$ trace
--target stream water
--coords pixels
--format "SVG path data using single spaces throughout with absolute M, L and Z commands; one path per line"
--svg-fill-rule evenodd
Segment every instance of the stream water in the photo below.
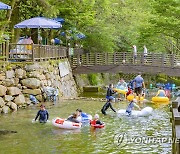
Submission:
M 113 154 L 128 153 L 138 153 L 136 154 L 145 153 L 149 154 L 152 153 L 160 153 L 162 154 L 171 153 L 171 143 L 167 141 L 171 138 L 171 130 L 170 115 L 168 106 L 164 105 L 155 106 L 151 104 L 145 104 L 148 106 L 152 106 L 154 110 L 152 115 L 148 117 L 122 117 L 118 118 L 114 112 L 109 109 L 107 110 L 108 116 L 103 116 L 100 111 L 101 108 L 105 102 L 101 102 L 92 100 L 66 100 L 58 102 L 56 105 L 47 105 L 47 109 L 50 115 L 50 121 L 55 117 L 59 117 L 66 118 L 78 108 L 81 108 L 85 112 L 93 115 L 97 112 L 100 116 L 100 119 L 106 123 L 105 129 L 92 129 L 87 124 L 80 129 L 76 130 L 65 130 L 56 128 L 49 122 L 45 124 L 36 123 L 32 123 L 32 121 L 40 107 L 35 106 L 26 109 L 21 109 L 20 111 L 0 116 L 0 130 L 17 131 L 16 133 L 0 134 L 0 153 L 5 154 L 9 154 L 48 153 L 55 153 L 59 154 L 61 153 L 65 154 L 78 153 L 91 153 L 95 154 L 100 153 L 109 153 Z M 123 109 L 127 106 L 127 102 L 119 102 L 112 105 L 116 109 Z M 142 141 L 142 137 L 153 139 L 146 143 Z

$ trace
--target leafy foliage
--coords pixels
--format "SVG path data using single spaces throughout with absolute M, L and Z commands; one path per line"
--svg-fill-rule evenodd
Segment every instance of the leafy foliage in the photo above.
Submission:
M 66 19 L 61 32 L 66 32 L 65 38 L 59 35 L 61 31 L 55 31 L 51 32 L 45 29 L 42 33 L 45 37 L 58 37 L 63 40 L 65 46 L 69 41 L 73 47 L 76 44 L 82 44 L 87 51 L 96 52 L 132 51 L 131 45 L 136 44 L 139 53 L 143 51 L 143 45 L 146 45 L 149 51 L 156 52 L 173 52 L 177 53 L 180 51 L 179 42 L 179 37 L 180 22 L 179 18 L 180 10 L 180 2 L 177 0 L 104 0 L 30 0 L 3 0 L 3 2 L 12 6 L 12 10 L 8 11 L 0 11 L 1 37 L 6 32 L 11 32 L 12 37 L 12 41 L 16 42 L 16 38 L 21 34 L 25 35 L 31 32 L 30 30 L 14 30 L 14 25 L 21 21 L 29 18 L 39 16 L 52 17 L 60 17 Z M 78 32 L 80 32 L 86 35 L 86 39 L 82 40 L 76 38 L 74 34 L 68 32 L 74 28 Z

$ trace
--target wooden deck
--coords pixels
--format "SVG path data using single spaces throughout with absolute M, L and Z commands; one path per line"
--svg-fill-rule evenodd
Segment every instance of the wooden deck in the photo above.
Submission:
M 139 72 L 152 74 L 156 74 L 163 73 L 172 76 L 180 76 L 180 55 L 167 54 L 155 53 L 150 53 L 145 57 L 142 53 L 138 53 L 136 58 L 131 54 L 133 53 L 114 52 L 116 53 L 89 53 L 80 55 L 72 56 L 70 60 L 71 61 L 71 65 L 73 69 L 73 73 L 76 74 L 100 73 L 117 73 L 121 72 L 126 73 L 135 73 Z
M 178 109 L 180 105 L 180 97 L 175 100 L 177 101 L 172 102 L 172 109 L 171 107 L 172 115 L 172 120 L 171 118 L 172 126 L 172 142 L 173 140 L 172 145 L 172 153 L 175 154 L 179 154 L 180 152 L 180 111 Z
M 20 62 L 27 61 L 33 61 L 31 62 L 38 61 L 43 61 L 53 59 L 58 59 L 67 58 L 68 54 L 67 53 L 67 49 L 66 47 L 50 45 L 29 44 L 7 44 L 5 43 L 1 45 L 0 50 L 0 56 L 3 57 L 4 60 L 12 62 L 16 61 Z

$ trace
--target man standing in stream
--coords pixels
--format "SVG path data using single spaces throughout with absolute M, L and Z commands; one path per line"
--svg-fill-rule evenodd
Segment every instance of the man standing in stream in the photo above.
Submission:
M 141 77 L 141 72 L 139 72 L 139 74 L 135 77 L 134 82 L 134 91 L 138 97 L 138 101 L 140 104 L 140 99 L 142 95 L 143 89 L 144 88 L 145 89 L 144 79 Z

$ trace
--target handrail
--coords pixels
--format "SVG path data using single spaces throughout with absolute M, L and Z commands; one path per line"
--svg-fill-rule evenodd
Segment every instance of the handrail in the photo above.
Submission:
M 180 67 L 180 56 L 172 54 L 158 53 L 147 53 L 149 54 L 145 56 L 143 53 L 137 53 L 137 57 L 134 57 L 132 53 L 128 52 L 116 52 L 112 53 L 92 53 L 80 54 L 72 56 L 71 57 L 71 63 L 72 67 L 77 67 L 78 65 L 85 66 L 104 65 L 127 65 L 131 64 L 136 65 L 145 65 L 163 67 L 169 67 L 173 68 L 176 67 Z
M 8 49 L 3 49 L 4 53 L 2 53 L 2 56 L 6 56 L 9 61 L 42 61 L 46 60 L 55 59 L 67 58 L 67 49 L 66 47 L 50 45 L 46 45 L 32 44 L 18 44 L 12 43 L 8 45 L 5 46 L 10 48 Z

